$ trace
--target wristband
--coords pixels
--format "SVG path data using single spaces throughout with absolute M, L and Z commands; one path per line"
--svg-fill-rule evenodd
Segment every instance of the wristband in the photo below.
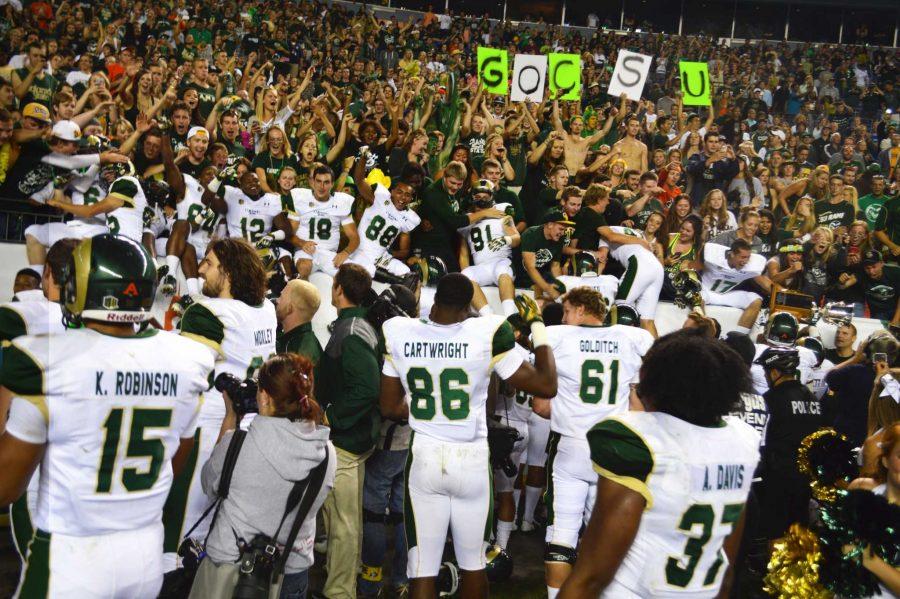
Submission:
M 539 347 L 548 345 L 548 341 L 545 324 L 539 320 L 530 324 L 531 333 L 532 347 L 536 349 Z
M 512 244 L 512 239 L 510 236 L 506 235 L 504 235 L 503 238 L 504 239 L 507 246 L 511 246 Z
M 277 241 L 281 241 L 285 239 L 286 237 L 285 232 L 282 230 L 278 229 L 271 233 L 272 240 L 273 239 Z
M 213 193 L 217 193 L 222 183 L 222 181 L 218 177 L 214 177 L 207 185 L 207 189 Z

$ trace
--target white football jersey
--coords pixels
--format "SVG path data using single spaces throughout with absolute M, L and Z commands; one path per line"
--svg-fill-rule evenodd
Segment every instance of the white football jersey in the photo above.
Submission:
M 721 547 L 742 514 L 759 457 L 759 433 L 738 418 L 726 416 L 720 427 L 700 427 L 661 412 L 626 412 L 597 424 L 587 435 L 595 470 L 603 477 L 639 492 L 647 502 L 637 534 L 613 581 L 601 596 L 607 598 L 648 598 L 716 597 L 728 562 Z
M 202 247 L 208 244 L 217 226 L 221 220 L 221 215 L 217 214 L 203 204 L 202 199 L 204 188 L 200 182 L 191 175 L 183 174 L 185 189 L 184 197 L 176 204 L 177 219 L 191 222 L 191 241 Z M 199 214 L 205 214 L 206 216 L 199 225 L 194 222 Z M 229 204 L 229 215 L 232 208 Z
M 606 242 L 610 250 L 610 255 L 626 267 L 630 258 L 635 257 L 639 260 L 657 260 L 656 256 L 642 245 L 634 244 L 619 244 Z M 643 234 L 639 231 L 628 227 L 616 226 L 610 226 L 609 229 L 616 233 L 638 238 L 643 239 Z
M 99 179 L 96 174 L 93 181 L 84 192 L 80 191 L 77 187 L 70 186 L 72 203 L 78 205 L 91 205 L 97 203 L 105 197 L 106 193 L 100 184 Z M 96 225 L 106 225 L 106 214 L 100 214 L 89 218 L 81 218 L 75 217 L 68 222 L 80 221 L 87 224 Z
M 108 213 L 106 219 L 110 233 L 127 237 L 140 243 L 142 239 L 142 235 L 144 228 L 144 213 L 148 207 L 148 203 L 138 179 L 131 176 L 125 176 L 117 179 L 111 184 L 108 195 L 120 198 L 125 202 L 122 206 Z
M 43 294 L 42 290 L 32 290 L 28 292 L 19 292 L 20 301 L 11 302 L 0 304 L 0 341 L 8 341 L 23 335 L 43 335 L 62 332 L 66 330 L 62 320 L 62 306 L 57 302 L 51 302 Z
M 265 193 L 256 200 L 252 199 L 236 187 L 223 185 L 220 189 L 223 200 L 227 203 L 228 210 L 226 216 L 228 236 L 242 238 L 252 243 L 257 241 L 271 231 L 274 218 L 282 212 L 282 204 L 280 195 L 269 193 Z
M 353 224 L 352 211 L 354 198 L 348 194 L 341 192 L 334 193 L 327 201 L 321 202 L 315 199 L 312 190 L 305 188 L 291 189 L 291 197 L 295 212 L 288 216 L 293 220 L 299 222 L 296 234 L 302 241 L 316 241 L 317 247 L 331 251 L 337 251 L 340 239 L 340 230 L 343 225 Z
M 793 348 L 799 352 L 799 380 L 805 385 L 809 385 L 813 380 L 813 372 L 816 367 L 817 358 L 813 351 L 803 346 L 797 346 Z M 750 370 L 753 383 L 754 389 L 758 394 L 763 395 L 769 388 L 762 365 L 754 363 L 769 346 L 765 344 L 755 344 L 755 351 L 754 362 L 751 366 Z
M 567 292 L 579 287 L 587 287 L 598 291 L 611 305 L 615 299 L 619 284 L 619 278 L 609 275 L 599 275 L 589 272 L 580 276 L 563 275 L 555 279 L 564 285 Z M 561 301 L 562 296 L 556 300 Z
M 504 226 L 505 218 L 493 218 L 483 220 L 459 229 L 459 232 L 467 242 L 473 264 L 484 264 L 494 262 L 501 259 L 512 259 L 512 247 L 506 245 L 496 251 L 489 248 L 490 240 L 501 238 L 505 235 Z M 512 207 L 507 203 L 501 203 L 493 206 L 496 210 L 505 211 Z
M 487 437 L 486 412 L 487 391 L 492 371 L 504 380 L 512 376 L 523 362 L 523 355 L 513 350 L 515 343 L 512 327 L 501 315 L 475 317 L 453 325 L 440 325 L 427 320 L 402 317 L 391 318 L 383 326 L 386 351 L 383 374 L 401 379 L 409 404 L 409 426 L 418 434 L 449 442 L 468 442 Z
M 253 377 L 266 359 L 275 354 L 275 337 L 277 322 L 274 305 L 266 299 L 258 306 L 250 306 L 240 300 L 205 297 L 185 310 L 181 323 L 181 334 L 201 342 L 216 351 L 219 356 L 215 369 L 214 378 L 225 371 L 243 380 Z M 221 417 L 225 415 L 225 406 L 220 402 L 212 402 L 220 405 L 204 407 L 204 412 L 221 409 Z M 217 393 L 213 388 L 210 393 Z
M 532 407 L 533 396 L 527 392 L 514 389 L 508 384 L 501 382 L 495 404 L 495 416 L 500 417 L 502 423 L 506 424 L 509 419 L 527 423 L 533 412 Z M 524 361 L 534 364 L 534 355 L 517 344 L 513 350 L 519 353 L 523 356 Z
M 701 281 L 703 289 L 719 293 L 727 293 L 742 282 L 760 275 L 765 267 L 766 258 L 759 254 L 752 254 L 746 265 L 740 269 L 735 269 L 728 265 L 726 254 L 730 248 L 719 244 L 707 243 L 703 250 L 704 265 L 701 275 Z
M 8 432 L 29 443 L 48 443 L 41 465 L 35 526 L 48 532 L 77 536 L 92 536 L 142 528 L 159 523 L 173 477 L 171 463 L 181 439 L 193 436 L 200 404 L 199 395 L 207 387 L 214 360 L 209 351 L 199 344 L 169 332 L 150 329 L 131 338 L 113 337 L 85 328 L 56 335 L 20 338 L 4 350 L 3 381 L 14 393 Z
M 354 254 L 354 258 L 365 256 L 368 260 L 375 262 L 389 250 L 394 242 L 401 233 L 409 233 L 419 225 L 420 217 L 412 210 L 398 210 L 392 202 L 390 191 L 381 185 L 377 185 L 374 189 L 374 200 L 372 205 L 365 210 L 359 223 L 360 243 Z
M 653 336 L 644 329 L 622 325 L 614 325 L 609 327 L 559 325 L 547 327 L 548 340 L 557 363 L 558 391 L 551 403 L 551 431 L 582 440 L 590 428 L 604 418 L 627 411 L 629 404 L 630 385 L 637 377 L 643 356 L 653 343 Z
M 823 397 L 828 390 L 828 386 L 825 380 L 826 376 L 835 365 L 830 361 L 826 359 L 818 366 L 814 366 L 810 369 L 809 376 L 808 386 L 815 396 L 820 399 Z

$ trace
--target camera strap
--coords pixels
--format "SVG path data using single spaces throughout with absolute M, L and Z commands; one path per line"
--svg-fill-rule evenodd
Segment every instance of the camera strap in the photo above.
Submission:
M 207 535 L 207 538 L 214 528 L 222 501 L 227 498 L 235 465 L 243 443 L 247 434 L 245 430 L 238 428 L 234 431 L 225 456 L 219 483 L 216 494 L 216 499 L 204 512 L 183 537 L 187 540 L 194 531 L 206 518 L 213 509 L 215 509 Z M 205 538 L 204 547 L 206 542 Z
M 316 466 L 304 480 L 295 483 L 287 499 L 285 512 L 273 537 L 273 542 L 277 542 L 278 535 L 288 515 L 297 507 L 297 511 L 283 550 L 272 572 L 272 582 L 278 581 L 284 571 L 288 557 L 292 551 L 298 533 L 322 487 L 330 455 L 330 449 L 326 445 L 326 454 L 322 461 Z

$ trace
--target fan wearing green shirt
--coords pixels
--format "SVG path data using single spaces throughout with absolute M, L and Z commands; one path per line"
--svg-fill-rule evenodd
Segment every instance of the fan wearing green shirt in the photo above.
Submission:
M 900 196 L 895 196 L 884 203 L 875 224 L 875 237 L 886 247 L 885 258 L 891 262 L 898 262 L 898 257 L 900 257 Z
M 317 287 L 310 282 L 300 279 L 295 279 L 288 282 L 280 294 L 276 307 L 276 315 L 281 326 L 281 330 L 276 338 L 276 349 L 278 353 L 296 353 L 309 359 L 314 367 L 318 365 L 322 352 L 322 347 L 312 329 L 311 322 L 320 305 L 321 299 Z
M 884 177 L 880 175 L 872 176 L 871 183 L 871 193 L 858 199 L 858 205 L 861 216 L 868 224 L 869 230 L 873 230 L 884 205 L 890 198 L 885 192 L 886 183 Z
M 562 274 L 561 267 L 563 256 L 564 236 L 567 229 L 576 225 L 560 210 L 553 210 L 546 213 L 542 220 L 542 224 L 528 228 L 521 236 L 520 246 L 522 257 L 516 264 L 517 277 L 516 279 L 517 287 L 532 287 L 536 299 L 545 299 L 554 300 L 561 294 L 553 285 L 554 279 Z

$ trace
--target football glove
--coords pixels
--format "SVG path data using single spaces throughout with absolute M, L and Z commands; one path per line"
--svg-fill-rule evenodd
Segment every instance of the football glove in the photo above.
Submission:
M 519 314 L 524 321 L 529 325 L 536 322 L 543 322 L 542 317 L 542 313 L 534 299 L 530 296 L 524 295 L 518 295 L 513 299 Z
M 267 234 L 258 239 L 255 243 L 255 247 L 258 249 L 267 249 L 271 247 L 274 243 L 275 239 L 271 234 Z
M 488 243 L 488 247 L 491 251 L 495 252 L 499 251 L 510 244 L 510 238 L 507 236 L 503 236 L 498 238 L 492 239 Z
M 175 276 L 171 274 L 166 274 L 161 280 L 159 288 L 161 293 L 165 296 L 170 297 L 174 295 L 176 291 L 177 287 L 177 280 Z

